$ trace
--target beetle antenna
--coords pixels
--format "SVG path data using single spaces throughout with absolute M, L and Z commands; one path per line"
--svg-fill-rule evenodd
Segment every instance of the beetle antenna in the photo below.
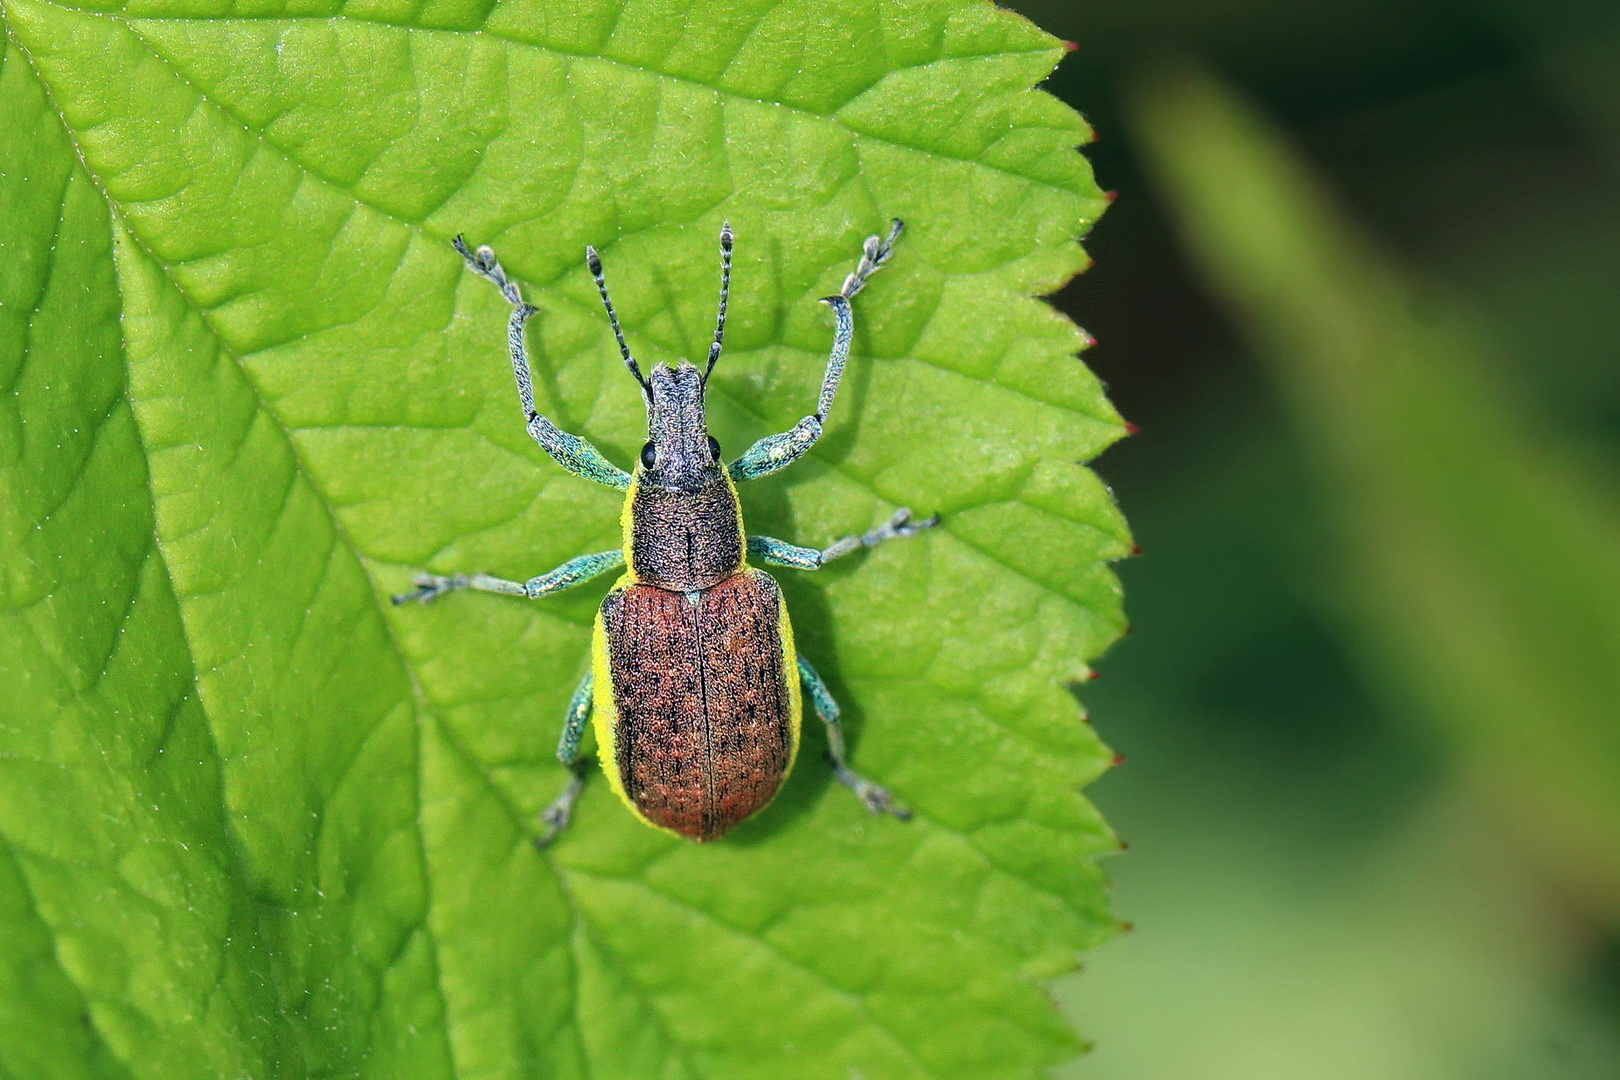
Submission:
M 733 246 L 733 233 L 729 222 L 723 222 L 720 235 L 721 269 L 721 285 L 715 334 L 710 350 L 704 377 L 705 384 L 720 357 L 723 341 L 726 319 Z
M 630 372 L 640 385 L 645 395 L 651 397 L 651 387 L 641 371 L 628 346 L 606 286 L 602 263 L 594 246 L 586 245 L 586 259 L 596 283 L 624 362 Z

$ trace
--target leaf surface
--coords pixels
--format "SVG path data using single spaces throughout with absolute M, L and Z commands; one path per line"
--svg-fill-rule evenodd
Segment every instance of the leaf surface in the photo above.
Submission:
M 1081 466 L 1124 431 L 1077 352 L 1081 332 L 1038 300 L 1084 265 L 1075 241 L 1105 205 L 1074 146 L 1090 137 L 1078 115 L 1031 87 L 1054 65 L 1062 46 L 1018 18 L 981 3 L 625 5 L 159 0 L 77 6 L 4 0 L 0 160 L 0 685 L 0 1074 L 75 1077 L 1033 1077 L 1077 1048 L 1040 984 L 1112 929 L 1094 857 L 1116 843 L 1079 791 L 1108 761 L 1065 687 L 1122 629 L 1117 583 L 1105 565 L 1131 544 L 1106 488 Z M 617 495 L 561 472 L 526 438 L 504 354 L 504 302 L 459 264 L 450 236 L 492 243 L 542 312 L 529 330 L 542 409 L 628 465 L 646 428 L 579 255 L 600 248 L 631 340 L 645 364 L 704 354 L 712 320 L 719 221 L 739 236 L 727 351 L 713 385 L 712 427 L 728 450 L 790 425 L 811 408 L 831 328 L 819 304 L 890 215 L 911 223 L 898 257 L 857 301 L 857 353 L 825 438 L 807 461 L 744 492 L 750 528 L 809 544 L 867 528 L 903 504 L 946 517 L 939 530 L 785 583 L 801 642 L 849 710 L 856 763 L 917 810 L 910 825 L 869 818 L 821 765 L 818 729 L 780 800 L 722 844 L 698 848 L 643 827 L 594 778 L 568 836 L 541 855 L 533 817 L 565 780 L 552 751 L 604 582 L 536 603 L 476 594 L 395 610 L 385 600 L 421 568 L 527 577 L 617 542 Z

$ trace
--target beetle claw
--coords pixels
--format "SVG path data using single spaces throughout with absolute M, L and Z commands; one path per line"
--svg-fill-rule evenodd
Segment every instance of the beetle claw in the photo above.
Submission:
M 393 604 L 399 605 L 412 601 L 426 603 L 445 593 L 467 585 L 467 579 L 463 574 L 452 577 L 419 573 L 414 580 L 415 588 L 414 592 L 392 595 L 391 600 Z
M 565 809 L 558 813 L 548 810 L 542 817 L 542 822 L 546 827 L 534 840 L 535 846 L 541 850 L 547 849 L 558 835 L 567 825 L 571 816 L 570 810 Z
M 829 752 L 828 759 L 832 765 L 835 776 L 841 783 L 850 788 L 872 814 L 888 815 L 902 821 L 911 820 L 911 811 L 898 802 L 889 790 L 876 784 L 847 768 L 839 758 Z
M 940 515 L 936 513 L 924 519 L 913 521 L 911 508 L 903 507 L 896 511 L 889 523 L 888 528 L 894 536 L 912 536 L 924 530 L 938 525 L 940 521 Z
M 545 827 L 539 836 L 535 837 L 533 842 L 538 849 L 545 850 L 562 830 L 570 823 L 574 806 L 583 787 L 583 779 L 576 771 L 565 790 L 540 814 L 540 821 Z
M 547 849 L 561 831 L 570 823 L 572 808 L 572 801 L 562 805 L 555 803 L 544 811 L 541 816 L 541 821 L 545 828 L 534 840 L 535 846 L 541 850 Z
M 910 507 L 901 507 L 895 511 L 884 525 L 872 530 L 858 538 L 860 545 L 869 548 L 874 547 L 886 540 L 903 537 L 909 537 L 938 524 L 940 519 L 937 513 L 923 520 L 913 521 Z M 835 551 L 839 554 L 844 554 L 835 547 L 828 551 Z
M 889 790 L 857 776 L 854 786 L 857 795 L 869 811 L 876 815 L 887 815 L 906 822 L 912 817 L 911 811 L 900 803 Z
M 867 782 L 864 790 L 858 792 L 863 802 L 873 814 L 890 816 L 902 821 L 909 821 L 912 815 L 910 810 L 899 803 L 887 789 Z

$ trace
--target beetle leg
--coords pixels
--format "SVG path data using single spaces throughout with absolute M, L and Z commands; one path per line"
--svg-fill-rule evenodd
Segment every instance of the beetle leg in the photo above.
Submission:
M 874 547 L 885 540 L 914 535 L 939 523 L 939 515 L 935 514 L 926 519 L 913 522 L 909 508 L 900 508 L 884 525 L 860 535 L 847 535 L 824 549 L 801 547 L 769 536 L 751 535 L 747 538 L 749 552 L 772 564 L 807 570 L 818 570 L 828 562 L 861 549 Z
M 802 419 L 790 430 L 761 438 L 728 467 L 732 478 L 740 482 L 768 475 L 788 465 L 808 451 L 820 437 L 847 363 L 853 332 L 853 320 L 850 301 L 866 284 L 870 276 L 887 263 L 904 226 L 896 218 L 886 239 L 875 235 L 867 238 L 856 270 L 848 275 L 839 294 L 821 300 L 834 310 L 835 333 L 815 413 Z
M 410 601 L 428 602 L 448 592 L 464 588 L 530 598 L 537 598 L 566 589 L 598 576 L 623 564 L 624 558 L 622 549 L 581 556 L 568 561 L 546 574 L 521 582 L 502 579 L 485 574 L 447 576 L 427 574 L 418 575 L 415 580 L 415 592 L 393 595 L 392 602 L 397 605 Z
M 586 439 L 563 431 L 536 410 L 524 336 L 526 322 L 537 309 L 524 301 L 516 283 L 511 281 L 488 245 L 471 251 L 459 234 L 452 243 L 470 269 L 496 286 L 513 308 L 508 327 L 509 352 L 529 435 L 559 464 L 572 473 L 619 490 L 627 490 L 630 482 L 629 474 L 613 465 Z
M 801 656 L 797 660 L 800 675 L 816 711 L 826 726 L 829 744 L 828 755 L 838 780 L 851 789 L 870 811 L 876 814 L 888 813 L 900 820 L 910 820 L 911 812 L 897 802 L 888 790 L 875 784 L 851 770 L 846 763 L 847 752 L 841 724 L 841 710 L 826 685 L 808 661 Z
M 544 850 L 568 824 L 575 805 L 583 788 L 585 770 L 589 764 L 579 757 L 579 747 L 586 723 L 591 713 L 594 676 L 589 669 L 578 685 L 569 706 L 557 752 L 558 757 L 571 772 L 570 780 L 564 790 L 539 816 L 544 830 L 535 840 L 536 846 Z

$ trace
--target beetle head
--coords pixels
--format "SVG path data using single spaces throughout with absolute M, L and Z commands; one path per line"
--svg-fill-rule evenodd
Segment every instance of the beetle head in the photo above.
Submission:
M 642 449 L 638 471 L 642 485 L 690 493 L 702 490 L 721 480 L 724 471 L 718 442 L 707 433 L 705 411 L 705 372 L 685 361 L 673 368 L 660 364 L 653 368 L 645 388 L 648 410 L 649 440 Z

